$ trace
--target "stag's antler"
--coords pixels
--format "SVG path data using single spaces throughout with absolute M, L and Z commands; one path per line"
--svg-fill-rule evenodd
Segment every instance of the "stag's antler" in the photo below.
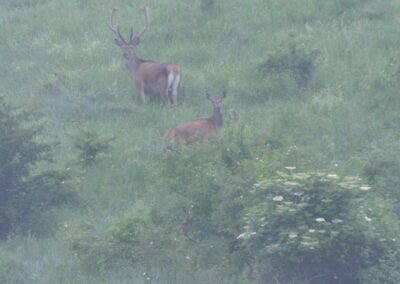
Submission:
M 109 28 L 117 35 L 119 39 L 117 40 L 122 41 L 122 43 L 128 44 L 120 32 L 118 24 L 116 27 L 115 24 L 115 14 L 117 11 L 117 10 L 114 6 L 110 11 L 110 21 Z
M 147 29 L 149 25 L 149 7 L 150 6 L 146 5 L 142 8 L 140 9 L 144 12 L 145 24 L 144 29 L 139 33 L 134 37 L 136 37 L 140 39 L 140 38 L 144 33 Z
M 110 11 L 110 24 L 108 25 L 111 30 L 112 31 L 117 34 L 117 32 L 118 28 L 115 27 L 114 18 L 115 14 L 117 11 L 117 10 L 114 6 Z
M 120 32 L 119 27 L 118 25 L 115 25 L 115 15 L 117 11 L 117 10 L 114 6 L 110 11 L 110 22 L 109 27 L 113 33 L 117 35 L 119 39 L 116 39 L 117 42 L 129 45 L 137 45 L 139 42 L 141 37 L 145 32 L 147 29 L 149 25 L 149 7 L 150 6 L 146 5 L 140 10 L 143 10 L 144 14 L 145 22 L 144 29 L 139 33 L 137 33 L 133 38 L 133 29 L 131 29 L 129 40 L 128 42 L 126 41 Z

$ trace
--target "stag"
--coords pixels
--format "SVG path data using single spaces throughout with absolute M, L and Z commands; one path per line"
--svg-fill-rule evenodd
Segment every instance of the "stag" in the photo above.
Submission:
M 115 14 L 117 10 L 116 8 L 112 8 L 110 12 L 110 22 L 109 27 L 114 34 L 116 35 L 115 42 L 122 50 L 124 63 L 134 80 L 138 97 L 143 105 L 145 102 L 145 94 L 154 93 L 159 93 L 164 105 L 167 105 L 170 101 L 175 107 L 178 103 L 178 90 L 181 78 L 181 69 L 177 64 L 157 63 L 155 61 L 142 59 L 137 56 L 134 50 L 139 44 L 142 36 L 149 26 L 149 8 L 146 4 L 142 9 L 145 21 L 143 31 L 136 33 L 134 37 L 132 28 L 128 42 L 121 33 L 118 25 L 115 25 Z
M 207 98 L 213 105 L 213 114 L 211 117 L 194 120 L 189 122 L 183 123 L 174 128 L 169 129 L 164 136 L 171 142 L 172 140 L 179 139 L 181 143 L 186 145 L 194 142 L 200 140 L 204 140 L 216 135 L 222 127 L 223 121 L 221 110 L 221 105 L 222 101 L 226 96 L 226 92 L 224 89 L 220 95 L 214 99 L 207 93 Z

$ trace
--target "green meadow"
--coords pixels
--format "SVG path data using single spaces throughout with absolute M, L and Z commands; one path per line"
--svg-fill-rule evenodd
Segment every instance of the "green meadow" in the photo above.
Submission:
M 329 283 L 400 283 L 400 174 L 400 49 L 400 2 L 395 0 L 298 0 L 294 1 L 262 0 L 131 1 L 123 0 L 0 0 L 0 199 L 0 283 Z M 142 105 L 138 102 L 134 82 L 123 64 L 121 52 L 108 25 L 110 7 L 118 8 L 117 21 L 124 36 L 143 30 L 143 15 L 140 10 L 147 3 L 150 8 L 150 24 L 135 52 L 140 58 L 178 64 L 183 71 L 177 107 L 165 106 L 156 98 Z M 224 88 L 228 94 L 222 103 L 223 127 L 215 139 L 186 146 L 177 144 L 172 150 L 167 149 L 164 132 L 180 123 L 212 115 L 212 106 L 206 98 L 207 92 L 216 97 Z M 10 174 L 18 183 L 9 182 Z

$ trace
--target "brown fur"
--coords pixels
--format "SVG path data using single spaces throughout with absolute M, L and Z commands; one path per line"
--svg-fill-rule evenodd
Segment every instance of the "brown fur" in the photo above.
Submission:
M 123 56 L 125 65 L 135 81 L 137 96 L 142 103 L 145 103 L 145 93 L 158 92 L 165 106 L 171 100 L 174 105 L 177 105 L 178 89 L 182 75 L 180 67 L 175 64 L 161 64 L 151 60 L 145 60 L 138 57 L 134 51 L 134 48 L 140 43 L 141 37 L 148 27 L 148 5 L 143 8 L 145 19 L 145 26 L 142 32 L 139 33 L 134 36 L 132 31 L 128 42 L 120 33 L 119 27 L 114 25 L 114 16 L 117 10 L 114 7 L 110 12 L 110 28 L 116 35 L 115 42 L 121 49 Z
M 139 65 L 132 75 L 136 86 L 136 90 L 138 97 L 143 104 L 145 101 L 145 93 L 158 92 L 164 104 L 168 104 L 169 98 L 169 92 L 172 92 L 172 87 L 168 85 L 168 77 L 171 73 L 176 79 L 177 74 L 182 78 L 181 70 L 179 66 L 174 64 L 161 64 L 151 61 L 145 61 Z M 172 101 L 174 105 L 177 105 L 177 100 L 172 97 Z
M 214 107 L 214 111 L 213 115 L 209 118 L 199 119 L 188 122 L 183 123 L 177 126 L 166 131 L 164 137 L 171 140 L 179 139 L 180 142 L 185 145 L 201 140 L 206 140 L 216 135 L 219 131 L 222 126 L 222 122 L 221 105 L 222 99 L 226 96 L 226 92 L 223 90 L 222 95 L 213 100 L 208 96 L 207 98 L 212 102 Z

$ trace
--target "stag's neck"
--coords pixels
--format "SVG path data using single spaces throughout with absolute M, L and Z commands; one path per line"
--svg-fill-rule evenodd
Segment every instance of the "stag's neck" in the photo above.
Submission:
M 212 115 L 211 120 L 215 128 L 218 130 L 222 127 L 223 121 L 221 110 L 222 109 L 214 109 L 213 116 Z
M 134 55 L 130 58 L 129 59 L 125 59 L 125 65 L 128 70 L 131 74 L 134 74 L 138 68 L 139 68 L 142 63 L 146 61 L 136 56 L 136 54 L 132 54 Z

